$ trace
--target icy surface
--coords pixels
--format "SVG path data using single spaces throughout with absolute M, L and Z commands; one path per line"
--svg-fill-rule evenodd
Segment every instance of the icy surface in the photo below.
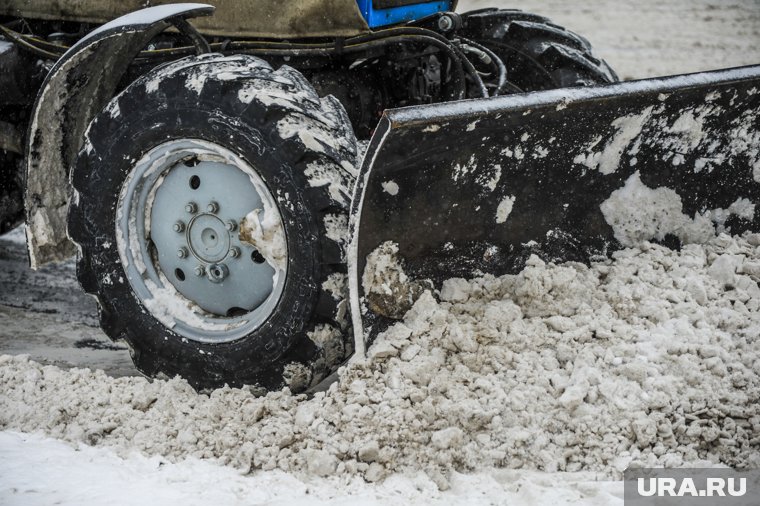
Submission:
M 106 448 L 72 447 L 62 442 L 36 435 L 5 432 L 0 434 L 0 498 L 5 506 L 47 506 L 54 504 L 65 506 L 164 506 L 168 505 L 199 506 L 217 505 L 238 506 L 266 505 L 271 506 L 365 505 L 372 506 L 407 504 L 438 506 L 458 504 L 491 506 L 497 504 L 567 504 L 581 502 L 601 506 L 622 505 L 622 482 L 595 481 L 591 473 L 561 473 L 553 475 L 528 471 L 503 471 L 469 475 L 454 474 L 450 491 L 438 492 L 433 482 L 424 475 L 395 475 L 376 485 L 364 483 L 360 478 L 300 478 L 278 470 L 257 473 L 252 476 L 243 476 L 235 470 L 192 458 L 175 464 L 157 456 L 148 458 L 135 453 L 122 458 Z M 124 490 L 124 483 L 129 483 L 128 494 Z
M 443 490 L 455 483 L 454 473 L 497 468 L 598 473 L 598 477 L 617 478 L 628 465 L 757 467 L 760 463 L 760 381 L 757 370 L 760 359 L 760 235 L 738 238 L 722 235 L 702 245 L 685 245 L 680 252 L 651 244 L 614 253 L 614 259 L 587 267 L 579 264 L 547 265 L 534 256 L 519 275 L 447 280 L 439 293 L 425 292 L 401 321 L 388 329 L 367 352 L 370 359 L 343 367 L 338 382 L 309 400 L 284 391 L 257 398 L 247 389 L 223 389 L 199 396 L 181 379 L 147 381 L 141 378 L 110 378 L 101 372 L 78 369 L 67 371 L 7 355 L 0 359 L 0 428 L 42 432 L 63 440 L 113 447 L 120 456 L 136 450 L 176 461 L 189 457 L 212 458 L 243 471 L 279 469 L 302 476 L 326 474 L 377 481 L 396 473 L 423 473 Z

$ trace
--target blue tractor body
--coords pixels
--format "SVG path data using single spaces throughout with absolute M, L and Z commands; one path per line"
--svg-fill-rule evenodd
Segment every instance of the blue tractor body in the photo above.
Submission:
M 452 10 L 452 1 L 448 0 L 427 2 L 413 2 L 401 0 L 357 0 L 359 8 L 369 27 L 374 28 L 417 20 L 430 15 L 440 12 Z

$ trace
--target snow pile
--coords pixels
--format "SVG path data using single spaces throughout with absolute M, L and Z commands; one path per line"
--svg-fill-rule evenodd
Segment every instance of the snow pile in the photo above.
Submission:
M 447 488 L 452 470 L 467 472 L 495 467 L 551 471 L 590 471 L 616 479 L 627 466 L 727 465 L 742 468 L 760 467 L 760 287 L 760 234 L 738 237 L 720 236 L 703 245 L 686 245 L 680 252 L 649 244 L 615 253 L 613 259 L 587 267 L 581 264 L 547 265 L 534 256 L 519 275 L 448 280 L 436 296 L 426 291 L 402 320 L 386 331 L 370 349 L 368 361 L 343 368 L 338 383 L 309 399 L 284 391 L 257 398 L 247 389 L 223 389 L 199 396 L 181 379 L 151 382 L 138 378 L 115 378 L 87 370 L 64 370 L 9 356 L 0 357 L 0 427 L 43 432 L 70 441 L 112 446 L 122 452 L 137 450 L 175 460 L 187 457 L 214 458 L 243 470 L 274 469 L 319 476 L 360 476 L 369 481 L 380 481 L 391 472 L 424 473 L 440 487 Z

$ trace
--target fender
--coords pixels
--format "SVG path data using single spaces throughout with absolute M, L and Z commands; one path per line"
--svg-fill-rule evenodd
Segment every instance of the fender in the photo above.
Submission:
M 27 227 L 27 243 L 31 267 L 35 269 L 47 263 L 66 259 L 77 251 L 66 233 L 66 220 L 70 193 L 69 172 L 83 144 L 85 131 L 96 114 L 100 112 L 112 97 L 129 64 L 152 39 L 170 26 L 176 25 L 184 34 L 187 28 L 185 18 L 212 15 L 214 6 L 195 3 L 183 3 L 146 8 L 118 18 L 98 28 L 76 43 L 56 62 L 43 83 L 33 108 L 27 138 L 25 200 Z

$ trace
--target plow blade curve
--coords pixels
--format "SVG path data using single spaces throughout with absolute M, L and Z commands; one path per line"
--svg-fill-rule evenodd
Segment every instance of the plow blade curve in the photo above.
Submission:
M 380 303 L 391 295 L 412 298 L 413 293 L 377 281 L 392 262 L 378 260 L 378 253 L 392 253 L 410 279 L 427 279 L 437 286 L 443 279 L 488 273 L 499 274 L 519 272 L 532 253 L 551 262 L 588 261 L 647 240 L 676 248 L 685 243 L 703 242 L 720 232 L 760 231 L 760 65 L 748 67 L 587 88 L 566 89 L 387 111 L 372 139 L 359 176 L 352 209 L 349 281 L 357 355 L 361 356 L 392 310 Z

